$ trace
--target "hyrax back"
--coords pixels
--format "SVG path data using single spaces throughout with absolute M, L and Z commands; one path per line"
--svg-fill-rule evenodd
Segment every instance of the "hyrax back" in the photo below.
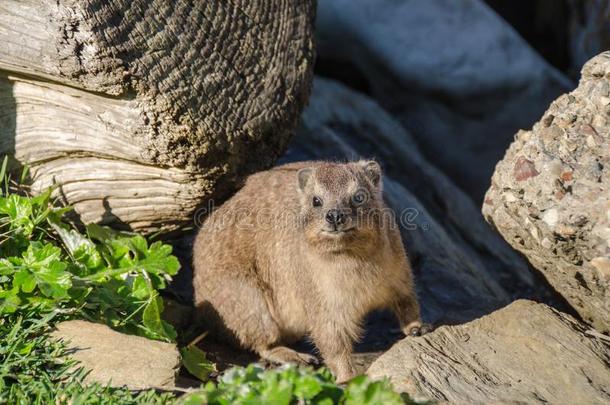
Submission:
M 374 309 L 389 308 L 395 312 L 406 334 L 416 333 L 420 325 L 419 309 L 413 286 L 411 271 L 393 215 L 385 206 L 381 194 L 381 170 L 377 163 L 369 160 L 349 163 L 303 162 L 282 166 L 250 176 L 243 188 L 209 217 L 200 230 L 194 246 L 194 287 L 196 304 L 201 315 L 211 328 L 222 331 L 241 346 L 252 350 L 269 361 L 306 363 L 314 360 L 311 356 L 289 349 L 284 345 L 304 336 L 310 336 L 327 364 L 341 382 L 349 379 L 354 373 L 351 357 L 352 345 L 361 336 L 361 324 L 366 314 Z

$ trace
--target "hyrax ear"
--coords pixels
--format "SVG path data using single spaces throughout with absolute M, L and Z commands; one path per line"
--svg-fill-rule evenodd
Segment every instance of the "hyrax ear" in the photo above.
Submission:
M 379 187 L 381 182 L 381 173 L 382 173 L 380 165 L 375 161 L 360 161 L 359 163 L 363 170 L 365 174 L 369 179 L 375 187 Z
M 311 168 L 302 168 L 304 169 L 300 169 L 297 173 L 298 183 L 298 187 L 300 191 L 304 191 L 307 184 L 313 173 L 313 169 Z

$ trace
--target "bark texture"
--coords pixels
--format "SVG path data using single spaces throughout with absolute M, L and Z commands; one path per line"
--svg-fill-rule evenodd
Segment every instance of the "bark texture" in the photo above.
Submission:
M 315 11 L 314 0 L 261 0 L 257 1 L 79 0 L 4 0 L 0 5 L 0 69 L 0 153 L 13 155 L 18 162 L 30 164 L 34 189 L 59 183 L 58 195 L 75 208 L 83 221 L 119 224 L 140 231 L 169 231 L 190 221 L 197 206 L 228 191 L 246 174 L 272 164 L 285 148 L 310 91 L 313 56 L 312 28 Z
M 607 337 L 588 329 L 573 318 L 543 305 L 521 299 L 489 315 L 460 326 L 444 326 L 429 334 L 416 338 L 407 338 L 399 342 L 372 364 L 367 373 L 373 378 L 389 377 L 397 389 L 428 398 L 459 404 L 525 403 L 530 404 L 607 404 L 610 400 L 608 385 L 610 378 L 610 345 Z
M 502 161 L 498 163 L 483 205 L 483 214 L 513 247 L 523 253 L 530 261 L 567 300 L 585 320 L 604 332 L 610 332 L 610 96 L 610 51 L 591 59 L 584 67 L 580 84 L 576 90 L 557 99 L 531 131 L 519 131 Z

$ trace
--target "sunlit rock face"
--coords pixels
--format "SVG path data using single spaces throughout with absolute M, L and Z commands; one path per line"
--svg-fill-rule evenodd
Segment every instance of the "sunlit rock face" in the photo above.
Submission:
M 513 247 L 523 253 L 534 266 L 543 273 L 549 282 L 575 309 L 583 319 L 601 331 L 610 332 L 610 129 L 609 125 L 610 103 L 610 52 L 605 52 L 592 59 L 583 67 L 581 82 L 575 91 L 557 98 L 532 130 L 519 132 L 502 160 L 497 166 L 483 205 L 483 214 Z

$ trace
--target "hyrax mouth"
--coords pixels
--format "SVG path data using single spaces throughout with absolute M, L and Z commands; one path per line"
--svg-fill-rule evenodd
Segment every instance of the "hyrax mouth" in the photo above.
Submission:
M 341 229 L 324 229 L 320 232 L 325 235 L 338 236 L 343 235 L 355 231 L 355 227 L 349 227 L 351 228 Z

